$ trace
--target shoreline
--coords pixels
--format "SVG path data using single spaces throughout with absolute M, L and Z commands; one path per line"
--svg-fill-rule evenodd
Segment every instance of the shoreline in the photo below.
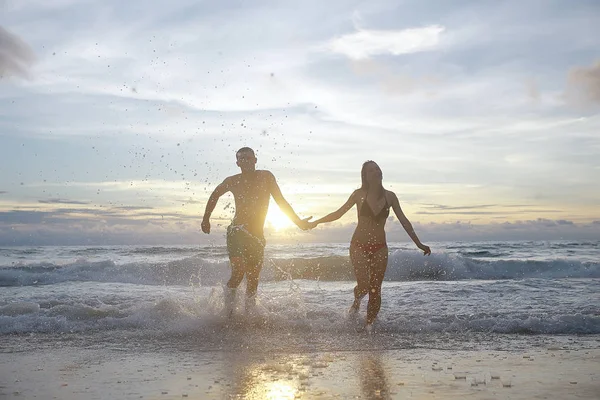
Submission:
M 272 352 L 259 349 L 198 351 L 137 347 L 130 344 L 123 348 L 96 346 L 89 348 L 63 346 L 2 354 L 0 361 L 0 398 L 17 399 L 43 398 L 72 399 L 86 398 L 145 399 L 279 398 L 283 399 L 318 398 L 462 398 L 468 396 L 479 399 L 583 398 L 596 399 L 600 394 L 600 348 L 564 349 L 555 347 L 503 350 L 443 350 L 426 348 L 332 351 Z

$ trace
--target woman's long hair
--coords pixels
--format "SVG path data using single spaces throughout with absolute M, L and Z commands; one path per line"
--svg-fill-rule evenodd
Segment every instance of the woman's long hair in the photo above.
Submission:
M 367 180 L 366 172 L 366 168 L 368 164 L 374 164 L 379 168 L 381 173 L 381 170 L 377 164 L 373 161 L 371 160 L 367 160 L 369 161 L 364 162 L 362 166 L 361 173 L 361 189 L 365 191 L 366 192 L 368 192 L 369 188 L 369 184 Z M 378 198 L 384 197 L 385 192 L 383 186 L 384 185 L 380 185 L 379 190 L 379 194 Z

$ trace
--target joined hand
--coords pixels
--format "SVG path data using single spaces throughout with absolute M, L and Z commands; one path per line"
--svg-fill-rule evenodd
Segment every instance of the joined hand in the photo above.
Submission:
M 301 220 L 298 224 L 299 228 L 303 230 L 308 230 L 312 229 L 316 226 L 315 222 L 311 222 L 310 219 L 314 218 L 311 216 Z

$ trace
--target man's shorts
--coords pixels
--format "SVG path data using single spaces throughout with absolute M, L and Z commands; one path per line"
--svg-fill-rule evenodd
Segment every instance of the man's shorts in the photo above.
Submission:
M 230 257 L 241 257 L 245 259 L 255 260 L 257 261 L 262 260 L 264 253 L 264 248 L 266 243 L 264 238 L 260 238 L 247 231 L 243 225 L 230 225 L 227 229 L 227 249 Z

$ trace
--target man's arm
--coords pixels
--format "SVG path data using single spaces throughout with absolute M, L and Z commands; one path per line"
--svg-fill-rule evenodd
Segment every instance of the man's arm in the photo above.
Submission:
M 304 230 L 308 229 L 308 222 L 312 217 L 312 216 L 304 219 L 300 219 L 291 206 L 283 196 L 280 189 L 274 176 L 270 171 L 265 171 L 268 175 L 270 189 L 271 195 L 277 204 L 284 213 L 290 220 L 300 228 Z
M 210 196 L 206 206 L 203 218 L 201 225 L 202 231 L 207 234 L 211 233 L 210 232 L 210 217 L 216 205 L 219 198 L 230 190 L 230 178 L 226 178 L 222 183 L 218 185 Z
M 391 191 L 393 198 L 392 207 L 399 221 L 409 236 L 413 241 L 417 247 L 424 251 L 424 255 L 428 255 L 432 253 L 429 247 L 421 243 L 410 222 L 403 212 L 400 206 L 399 201 L 396 195 Z
M 337 210 L 313 222 L 314 226 L 320 223 L 332 222 L 337 220 L 340 218 L 348 211 L 352 208 L 356 202 L 356 190 L 350 196 L 344 205 L 343 205 Z

